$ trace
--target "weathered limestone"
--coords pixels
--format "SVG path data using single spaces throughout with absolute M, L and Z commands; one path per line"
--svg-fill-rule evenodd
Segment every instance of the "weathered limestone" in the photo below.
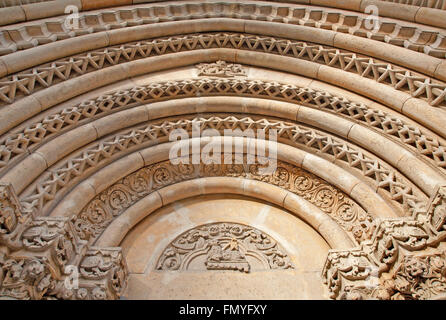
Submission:
M 444 297 L 446 166 L 446 41 L 444 37 L 446 7 L 431 2 L 407 4 L 402 1 L 362 0 L 221 1 L 103 0 L 99 1 L 67 0 L 60 1 L 10 2 L 0 9 L 0 240 L 0 299 L 68 299 L 169 298 L 278 298 L 265 293 L 273 285 L 284 299 L 435 299 Z M 66 4 L 79 8 L 79 29 L 71 30 L 64 22 Z M 70 288 L 65 281 L 70 277 L 66 265 L 79 270 L 79 288 Z M 369 28 L 371 4 L 379 9 L 378 28 Z M 212 132 L 212 136 L 194 136 L 197 123 L 201 131 Z M 171 135 L 180 132 L 182 140 L 173 142 Z M 273 145 L 278 152 L 260 153 Z M 209 279 L 220 279 L 217 287 L 209 283 Z M 262 170 L 273 163 L 273 169 L 267 174 Z
M 91 299 L 99 300 L 119 298 L 126 285 L 127 279 L 127 268 L 120 248 L 107 248 L 91 247 L 77 236 L 70 218 L 61 218 L 35 217 L 34 213 L 25 211 L 18 201 L 13 188 L 9 185 L 0 185 L 0 200 L 2 211 L 0 212 L 1 232 L 0 244 L 2 251 L 0 262 L 2 276 L 0 290 L 0 296 L 18 299 L 72 299 L 76 300 Z M 79 285 L 71 287 L 66 285 L 69 274 L 68 267 L 76 268 L 81 277 L 77 280 Z

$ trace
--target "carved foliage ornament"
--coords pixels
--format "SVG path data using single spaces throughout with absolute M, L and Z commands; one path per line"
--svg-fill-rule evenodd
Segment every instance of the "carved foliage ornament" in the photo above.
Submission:
M 76 229 L 81 238 L 91 240 L 99 236 L 112 220 L 141 198 L 156 190 L 179 182 L 204 177 L 221 176 L 236 177 L 242 177 L 246 179 L 258 180 L 281 187 L 302 197 L 328 214 L 348 232 L 359 243 L 365 239 L 369 239 L 373 231 L 373 217 L 368 214 L 347 195 L 314 175 L 284 162 L 278 161 L 276 170 L 270 175 L 259 174 L 259 164 L 247 165 L 244 159 L 245 165 L 235 163 L 234 157 L 231 165 L 222 161 L 222 165 L 206 164 L 202 163 L 198 165 L 186 164 L 173 165 L 169 160 L 145 167 L 120 180 L 112 186 L 100 193 L 83 209 L 75 222 Z
M 241 64 L 234 64 L 228 63 L 224 61 L 219 60 L 214 63 L 203 63 L 196 66 L 198 70 L 198 75 L 201 76 L 227 77 L 242 76 L 246 76 L 246 73 Z
M 342 251 L 334 250 L 329 253 L 323 272 L 323 276 L 327 285 L 332 298 L 337 299 L 430 299 L 446 294 L 446 253 L 440 249 L 430 250 L 445 238 L 445 220 L 446 186 L 439 186 L 425 215 L 414 215 L 412 220 L 406 218 L 394 219 L 384 219 L 379 222 L 371 240 L 363 243 L 357 249 Z
M 446 256 L 444 252 L 434 254 L 421 256 L 410 255 L 405 257 L 397 268 L 392 279 L 385 282 L 383 288 L 388 294 L 390 299 L 395 300 L 420 299 L 429 299 L 446 292 Z
M 7 185 L 0 185 L 0 296 L 18 299 L 115 299 L 119 297 L 126 285 L 127 277 L 127 269 L 120 248 L 103 248 L 89 247 L 86 241 L 79 238 L 73 226 L 73 218 L 63 217 L 33 217 L 32 213 L 24 213 L 11 186 Z M 72 274 L 76 285 L 69 285 Z M 73 269 L 77 271 L 74 276 Z M 71 268 L 69 272 L 67 267 Z
M 280 245 L 268 235 L 255 228 L 245 225 L 236 223 L 226 222 L 224 223 L 215 223 L 203 225 L 187 231 L 179 236 L 169 244 L 160 257 L 157 264 L 156 270 L 188 270 L 195 259 L 201 256 L 205 256 L 204 263 L 204 267 L 208 270 L 237 270 L 243 272 L 247 272 L 251 271 L 251 264 L 248 260 L 253 259 L 257 261 L 262 265 L 261 269 L 294 269 L 289 257 Z

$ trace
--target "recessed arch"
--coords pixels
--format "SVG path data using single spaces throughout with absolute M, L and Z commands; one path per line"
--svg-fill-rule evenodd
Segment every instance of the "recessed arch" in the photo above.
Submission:
M 317 283 L 318 296 L 325 298 L 321 276 L 332 299 L 376 298 L 385 299 L 442 297 L 442 291 L 428 286 L 431 278 L 407 276 L 411 265 L 423 266 L 436 281 L 444 282 L 442 275 L 431 267 L 445 261 L 444 233 L 446 188 L 446 46 L 444 5 L 422 2 L 301 0 L 281 1 L 155 1 L 107 0 L 95 5 L 83 0 L 68 0 L 81 11 L 76 31 L 66 24 L 62 1 L 40 1 L 30 4 L 11 0 L 6 8 L 0 3 L 0 226 L 0 283 L 0 297 L 35 299 L 48 298 L 75 299 L 116 299 L 123 295 L 128 278 L 135 297 L 139 294 L 134 279 L 150 287 L 166 275 L 135 277 L 135 271 L 147 275 L 147 253 L 138 261 L 139 248 L 150 234 L 157 234 L 155 248 L 162 250 L 162 237 L 173 239 L 174 233 L 206 224 L 206 206 L 217 208 L 210 222 L 222 223 L 226 205 L 234 222 L 254 227 L 257 214 L 269 218 L 265 231 L 281 230 L 274 220 L 294 227 L 275 234 L 296 254 L 300 245 L 292 234 L 305 233 L 305 249 L 298 254 L 308 255 L 311 238 L 320 246 L 308 279 L 292 272 L 282 278 L 283 288 L 290 288 L 290 282 L 308 287 Z M 269 176 L 257 172 L 261 165 L 206 163 L 182 165 L 172 163 L 171 148 L 179 145 L 169 138 L 176 129 L 186 136 L 180 143 L 193 159 L 212 146 L 245 146 L 222 157 L 245 160 L 253 156 L 278 165 Z M 65 265 L 75 265 L 80 269 L 81 287 L 72 290 L 63 286 Z M 258 155 L 247 146 L 272 146 L 266 134 L 278 131 L 277 155 Z M 22 267 L 41 270 L 41 276 L 19 280 L 12 273 Z M 200 138 L 192 134 L 196 124 L 218 136 Z M 369 4 L 380 12 L 374 28 L 369 28 Z M 371 289 L 368 280 L 377 269 L 379 283 Z M 232 129 L 248 131 L 255 128 L 253 136 L 237 136 Z M 194 217 L 194 222 L 187 221 L 188 210 L 198 210 Z M 186 213 L 176 227 L 168 221 Z M 238 205 L 247 205 L 247 211 L 238 213 Z M 411 283 L 404 291 L 396 283 Z M 131 262 L 130 274 L 125 258 Z M 225 128 L 233 131 L 224 137 Z
M 399 92 L 383 84 L 378 84 L 373 80 L 365 78 L 330 67 L 320 65 L 314 62 L 259 52 L 246 51 L 234 49 L 216 48 L 214 49 L 202 49 L 194 51 L 174 53 L 155 57 L 150 57 L 110 67 L 98 72 L 92 72 L 56 85 L 13 103 L 7 106 L 4 111 L 9 120 L 3 126 L 5 131 L 40 112 L 90 90 L 134 76 L 202 62 L 212 62 L 218 60 L 225 60 L 230 62 L 261 66 L 324 81 L 336 85 L 347 88 L 351 91 L 367 96 L 386 105 L 390 108 L 399 111 L 444 137 L 443 126 L 444 113 L 441 109 L 430 106 L 429 103 L 420 99 L 412 98 L 410 94 Z
M 143 198 L 133 206 L 128 209 L 111 223 L 100 237 L 96 240 L 95 244 L 99 246 L 118 246 L 127 233 L 140 221 L 156 210 L 160 208 L 176 201 L 199 195 L 226 193 L 242 195 L 249 195 L 250 197 L 262 199 L 288 209 L 294 214 L 308 223 L 312 227 L 319 232 L 332 248 L 345 249 L 350 248 L 354 246 L 353 242 L 344 230 L 323 212 L 317 209 L 310 203 L 304 199 L 277 187 L 269 189 L 271 187 L 260 181 L 247 181 L 243 179 L 214 177 L 210 178 L 203 178 L 179 183 L 159 190 L 148 196 Z

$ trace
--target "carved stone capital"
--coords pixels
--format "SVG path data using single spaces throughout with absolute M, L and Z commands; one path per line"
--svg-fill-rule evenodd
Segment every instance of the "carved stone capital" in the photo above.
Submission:
M 433 232 L 438 234 L 438 237 L 441 242 L 446 236 L 446 186 L 438 186 L 435 194 L 432 198 L 429 207 L 427 211 L 428 222 L 430 225 Z
M 11 186 L 0 186 L 1 205 L 0 210 L 1 231 L 0 238 L 3 249 L 0 253 L 0 297 L 8 297 L 16 299 L 118 299 L 127 284 L 128 271 L 120 248 L 107 248 L 89 247 L 87 241 L 80 239 L 74 228 L 73 222 L 76 217 L 42 217 L 32 218 L 32 215 L 24 214 L 17 198 Z M 74 274 L 69 273 L 74 270 Z
M 446 281 L 445 277 L 446 256 L 444 251 L 428 252 L 429 248 L 444 239 L 446 186 L 439 186 L 424 216 L 428 218 L 423 221 L 402 218 L 382 220 L 378 222 L 372 240 L 362 243 L 361 247 L 345 251 L 330 251 L 322 273 L 332 298 L 337 299 L 430 299 L 446 292 Z

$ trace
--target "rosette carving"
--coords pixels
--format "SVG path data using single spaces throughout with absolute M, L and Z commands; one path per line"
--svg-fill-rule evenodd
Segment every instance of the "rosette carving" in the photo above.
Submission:
M 213 177 L 218 176 L 241 177 L 265 182 L 283 188 L 300 196 L 312 203 L 328 214 L 338 223 L 359 243 L 370 238 L 374 229 L 374 218 L 366 212 L 347 195 L 314 175 L 284 162 L 278 161 L 276 170 L 271 174 L 262 174 L 260 170 L 264 167 L 260 164 L 237 164 L 235 160 L 236 155 L 231 155 L 232 164 L 222 155 L 222 164 L 206 164 L 202 163 L 195 165 L 188 163 L 181 163 L 174 165 L 169 161 L 165 161 L 148 166 L 139 170 L 120 180 L 113 186 L 97 195 L 82 211 L 75 223 L 79 236 L 83 239 L 93 239 L 99 236 L 111 221 L 140 199 L 154 191 L 172 184 L 201 177 Z

